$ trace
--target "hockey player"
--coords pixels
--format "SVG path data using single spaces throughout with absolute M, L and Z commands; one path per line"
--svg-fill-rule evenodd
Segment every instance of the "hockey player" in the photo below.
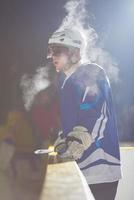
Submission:
M 58 84 L 60 99 L 62 133 L 55 142 L 55 148 L 59 153 L 70 154 L 76 161 L 79 167 L 83 173 L 92 192 L 96 200 L 114 200 L 116 193 L 119 179 L 121 178 L 120 159 L 119 148 L 116 123 L 109 80 L 103 68 L 93 63 L 82 63 L 81 50 L 83 46 L 83 40 L 82 36 L 78 30 L 68 29 L 61 31 L 57 31 L 53 33 L 48 42 L 49 55 L 52 59 L 54 65 L 59 73 L 59 77 Z M 65 146 L 62 144 L 66 144 L 66 149 Z

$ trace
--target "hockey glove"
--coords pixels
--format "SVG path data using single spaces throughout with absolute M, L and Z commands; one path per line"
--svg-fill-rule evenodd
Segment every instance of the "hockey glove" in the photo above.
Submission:
M 82 156 L 84 152 L 84 151 L 88 149 L 92 143 L 92 138 L 90 134 L 86 128 L 82 126 L 77 126 L 73 128 L 73 131 L 68 134 L 67 139 L 68 148 L 67 150 L 72 156 L 75 160 L 80 159 Z

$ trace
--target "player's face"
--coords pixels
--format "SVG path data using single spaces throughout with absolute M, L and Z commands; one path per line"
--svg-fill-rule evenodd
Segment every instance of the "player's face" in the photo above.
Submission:
M 67 47 L 59 46 L 53 46 L 51 47 L 50 48 L 50 55 L 51 53 L 53 63 L 56 68 L 56 72 L 57 70 L 58 72 L 63 70 L 63 72 L 66 67 L 67 67 L 69 59 L 69 49 Z

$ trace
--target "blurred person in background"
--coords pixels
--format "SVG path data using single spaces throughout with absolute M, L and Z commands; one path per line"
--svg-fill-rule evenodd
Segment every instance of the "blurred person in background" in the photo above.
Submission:
M 10 167 L 11 161 L 14 155 L 15 150 L 15 146 L 13 140 L 13 138 L 10 132 L 6 123 L 2 123 L 4 124 L 0 125 L 0 171 L 4 172 L 9 173 L 10 169 Z
M 58 97 L 56 91 L 56 89 L 54 85 L 50 85 L 49 87 L 44 90 L 40 91 L 37 95 L 35 99 L 35 101 L 32 108 L 32 116 L 33 122 L 35 129 L 36 134 L 38 142 L 39 142 L 39 146 L 43 148 L 48 148 L 51 144 L 52 146 L 58 134 L 59 129 L 60 125 L 59 108 L 59 102 Z
M 33 153 L 36 148 L 36 141 L 33 132 L 32 127 L 26 115 L 25 111 L 23 111 L 19 109 L 12 109 L 14 110 L 10 110 L 7 117 L 7 127 L 9 132 L 12 137 L 13 142 L 15 147 L 15 153 L 12 162 L 12 166 L 14 171 L 14 175 L 16 175 L 17 165 L 17 164 L 19 161 L 20 160 L 27 160 L 30 165 L 30 167 L 34 168 L 35 164 L 35 156 Z

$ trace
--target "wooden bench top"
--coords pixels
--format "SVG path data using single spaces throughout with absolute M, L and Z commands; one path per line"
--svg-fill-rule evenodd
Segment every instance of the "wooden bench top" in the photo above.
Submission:
M 77 165 L 75 161 L 71 161 L 67 162 L 54 164 L 50 164 L 48 165 L 45 179 L 41 194 L 40 199 L 41 200 L 94 200 L 89 188 L 83 175 Z

